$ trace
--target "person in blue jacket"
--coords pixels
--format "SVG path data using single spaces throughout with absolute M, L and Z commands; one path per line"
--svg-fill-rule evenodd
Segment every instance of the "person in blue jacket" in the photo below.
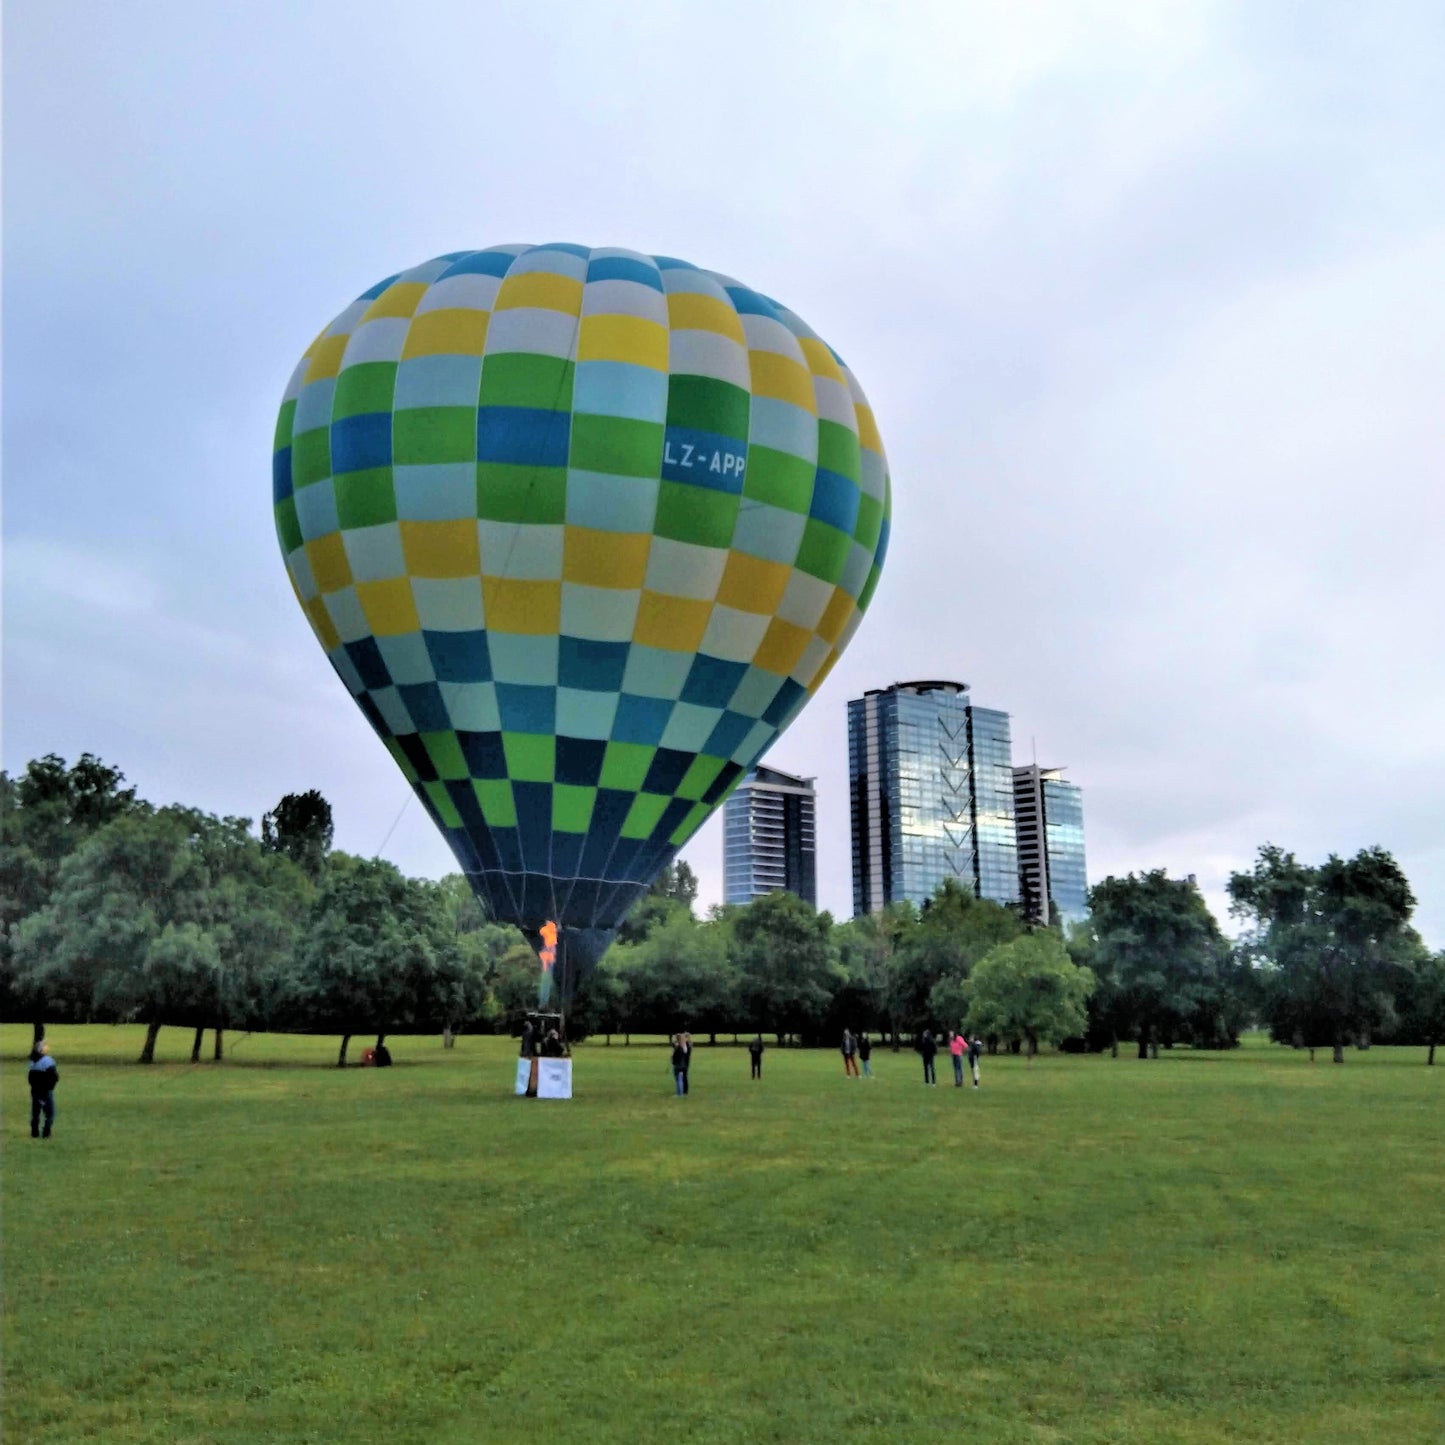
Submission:
M 31 1051 L 28 1078 L 31 1096 L 31 1138 L 51 1137 L 56 1111 L 54 1091 L 59 1079 L 58 1065 L 50 1054 L 48 1044 L 42 1041 Z M 41 1125 L 42 1116 L 44 1121 L 42 1132 Z

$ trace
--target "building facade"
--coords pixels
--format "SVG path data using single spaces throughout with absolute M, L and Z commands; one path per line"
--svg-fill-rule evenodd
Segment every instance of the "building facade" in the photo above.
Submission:
M 741 781 L 724 805 L 724 897 L 727 904 L 745 904 L 772 891 L 785 890 L 816 906 L 815 780 L 797 777 L 770 767 L 758 766 Z
M 1080 788 L 1063 777 L 1063 769 L 1031 765 L 1013 769 L 1014 799 L 1021 893 L 1027 915 L 1035 922 L 1047 924 L 1055 911 L 1065 927 L 1087 917 L 1087 886 L 1084 845 L 1082 797 Z
M 951 877 L 981 897 L 1005 904 L 1019 901 L 1009 714 L 974 706 L 965 683 L 920 680 L 872 691 L 848 703 L 851 813 L 855 915 L 872 912 L 893 901 L 925 902 L 943 880 Z

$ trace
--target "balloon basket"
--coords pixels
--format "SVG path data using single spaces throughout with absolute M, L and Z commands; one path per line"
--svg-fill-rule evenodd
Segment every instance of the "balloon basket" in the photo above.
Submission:
M 572 1059 L 543 1057 L 532 1059 L 518 1058 L 514 1092 L 516 1096 L 543 1099 L 572 1099 Z

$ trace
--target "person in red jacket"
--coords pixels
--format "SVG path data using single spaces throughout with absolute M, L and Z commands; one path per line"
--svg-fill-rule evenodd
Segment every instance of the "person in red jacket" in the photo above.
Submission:
M 949 1032 L 948 1045 L 952 1060 L 955 1087 L 963 1087 L 963 1060 L 965 1049 L 965 1040 L 962 1032 Z

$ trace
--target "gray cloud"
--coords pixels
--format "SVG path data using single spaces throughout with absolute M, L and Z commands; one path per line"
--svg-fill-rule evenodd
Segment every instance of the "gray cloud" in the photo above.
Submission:
M 1439 603 L 1442 194 L 1444 18 L 1424 3 L 1368 13 L 1351 6 L 918 5 L 892 16 L 869 6 L 604 7 L 252 5 L 247 11 L 60 3 L 7 11 L 5 69 L 6 766 L 44 750 L 92 748 L 125 767 L 149 795 L 255 815 L 287 789 L 319 785 L 336 804 L 342 846 L 373 851 L 408 792 L 321 660 L 290 598 L 270 530 L 267 476 L 273 410 L 295 356 L 347 298 L 398 267 L 460 245 L 562 237 L 680 254 L 740 276 L 790 303 L 844 353 L 871 394 L 891 456 L 897 508 L 892 555 L 868 623 L 772 760 L 820 778 L 821 901 L 849 910 L 844 701 L 864 688 L 912 675 L 957 675 L 1014 716 L 1017 754 L 1068 764 L 1085 790 L 1091 875 L 1155 865 L 1196 872 L 1218 905 L 1225 877 L 1267 837 L 1312 858 L 1377 842 L 1395 850 L 1415 883 L 1426 933 L 1445 943 Z M 440 872 L 450 859 L 413 805 L 386 846 L 403 867 Z M 716 896 L 721 842 L 715 822 L 687 850 Z

